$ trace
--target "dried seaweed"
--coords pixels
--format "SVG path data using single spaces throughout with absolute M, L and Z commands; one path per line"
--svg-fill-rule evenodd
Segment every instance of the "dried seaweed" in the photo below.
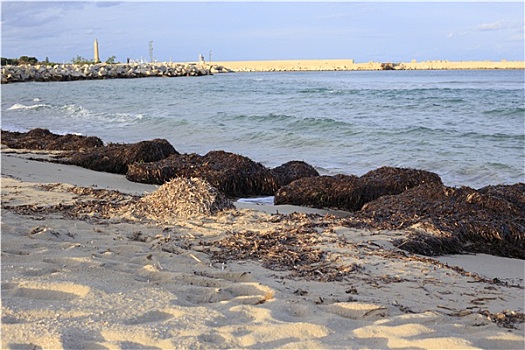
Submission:
M 385 196 L 367 204 L 351 218 L 346 221 L 346 225 L 387 229 L 403 229 L 416 228 L 420 231 L 394 242 L 397 246 L 414 253 L 426 255 L 437 255 L 468 252 L 488 254 L 525 259 L 525 218 L 519 196 L 498 194 L 494 195 L 487 191 L 481 192 L 468 187 L 454 188 L 436 185 L 422 185 L 395 196 Z M 521 183 L 508 187 L 512 193 L 518 188 L 523 188 Z M 515 198 L 511 202 L 505 198 Z
M 90 137 L 72 134 L 60 135 L 52 133 L 47 129 L 36 128 L 31 130 L 26 133 L 6 131 L 4 130 L 1 131 L 1 143 L 6 145 L 11 148 L 18 149 L 45 150 L 66 150 L 83 151 L 104 146 L 103 142 L 97 137 L 90 136 Z
M 485 310 L 478 312 L 482 315 L 487 317 L 487 319 L 495 323 L 499 326 L 510 329 L 518 329 L 515 325 L 517 323 L 525 323 L 525 314 L 520 312 L 505 310 L 501 312 L 497 313 L 492 313 L 488 310 Z
M 437 174 L 421 170 L 403 168 L 383 167 L 367 173 L 361 177 L 341 175 L 333 177 L 323 176 L 300 179 L 291 183 L 287 186 L 281 187 L 275 196 L 275 204 L 290 204 L 307 206 L 319 208 L 332 208 L 353 211 L 360 210 L 363 205 L 382 196 L 397 194 L 416 186 L 429 183 L 442 184 L 441 180 Z
M 181 177 L 188 178 L 195 177 L 204 179 L 212 185 L 231 198 L 247 196 L 272 195 L 277 189 L 277 181 L 269 170 L 261 164 L 239 155 L 223 151 L 212 151 L 203 156 L 195 154 L 173 155 L 163 160 L 156 162 L 130 165 L 126 177 L 131 181 L 157 184 L 161 184 L 175 177 Z
M 279 187 L 285 186 L 294 181 L 301 178 L 307 177 L 311 177 L 320 176 L 316 169 L 308 164 L 302 161 L 290 161 L 279 166 L 275 168 L 271 169 L 271 173 L 273 174 L 277 181 Z
M 189 217 L 197 215 L 213 215 L 222 210 L 234 208 L 232 202 L 216 189 L 204 180 L 197 178 L 176 178 L 166 183 L 150 194 L 145 196 L 136 202 L 122 208 L 121 211 L 131 213 L 136 217 L 146 217 L 153 220 L 160 221 L 170 221 L 177 217 Z
M 323 241 L 314 229 L 305 227 L 292 228 L 265 232 L 248 231 L 250 230 L 227 232 L 226 237 L 218 241 L 201 243 L 205 246 L 213 246 L 213 250 L 208 248 L 207 253 L 211 255 L 213 260 L 220 262 L 225 262 L 229 260 L 254 260 L 261 261 L 263 266 L 269 269 L 279 271 L 292 271 L 291 276 L 320 281 L 339 281 L 358 269 L 358 265 L 337 265 L 330 261 L 329 253 L 314 247 Z
M 126 174 L 128 170 L 128 165 L 135 163 L 154 162 L 165 158 L 170 155 L 178 153 L 169 142 L 163 139 L 156 139 L 149 141 L 143 141 L 132 144 L 111 144 L 82 152 L 71 153 L 65 156 L 61 161 L 62 163 L 71 164 L 98 171 L 121 174 Z

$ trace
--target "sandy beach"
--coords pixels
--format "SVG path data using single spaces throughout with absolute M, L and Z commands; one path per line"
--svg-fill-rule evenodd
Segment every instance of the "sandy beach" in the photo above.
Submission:
M 49 157 L 49 152 L 11 150 L 4 147 L 2 151 L 2 329 L 2 349 L 140 349 L 205 348 L 370 349 L 401 348 L 522 349 L 525 344 L 523 317 L 524 287 L 524 261 L 485 255 L 466 255 L 431 258 L 410 254 L 394 247 L 390 240 L 405 235 L 403 231 L 373 231 L 340 226 L 340 216 L 345 214 L 296 207 L 234 203 L 236 208 L 205 216 L 201 215 L 153 220 L 123 210 L 104 215 L 100 209 L 139 201 L 138 197 L 158 191 L 158 186 L 130 183 L 124 176 L 97 172 L 73 166 L 39 161 Z M 301 257 L 296 266 L 285 263 L 296 254 Z
M 401 70 L 462 70 L 485 69 L 525 69 L 525 62 L 521 61 L 509 61 L 505 60 L 497 61 L 465 61 L 431 60 L 418 62 L 414 60 L 410 62 L 356 62 L 351 59 L 331 59 L 329 60 L 278 60 L 256 61 L 219 61 L 210 63 L 213 66 L 222 66 L 237 72 L 260 72 L 283 71 L 335 71 L 374 70 L 384 70 L 386 65 L 389 69 Z

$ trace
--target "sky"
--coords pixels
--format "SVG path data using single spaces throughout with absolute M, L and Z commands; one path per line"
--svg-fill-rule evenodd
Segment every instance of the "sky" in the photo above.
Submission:
M 150 2 L 126 1 L 121 2 L 39 1 L 1 1 L 1 21 L 2 57 L 17 58 L 23 55 L 36 57 L 40 60 L 69 63 L 78 56 L 93 60 L 93 41 L 98 40 L 101 61 L 115 55 L 117 61 L 124 62 L 129 59 L 150 61 L 149 44 L 152 40 L 154 60 L 181 62 L 197 61 L 199 54 L 213 61 L 308 59 L 353 59 L 357 62 L 401 62 L 435 60 L 466 61 L 473 60 L 524 60 L 524 1 L 500 2 L 389 2 L 356 1 L 320 2 L 226 2 L 222 1 L 200 2 L 176 2 L 172 1 Z

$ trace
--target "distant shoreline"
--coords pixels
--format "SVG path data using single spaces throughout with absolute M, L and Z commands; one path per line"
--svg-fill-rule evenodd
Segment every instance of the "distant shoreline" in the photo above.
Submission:
M 188 63 L 164 62 L 142 63 L 123 63 L 109 64 L 105 63 L 89 64 L 64 64 L 51 66 L 39 64 L 11 65 L 1 66 L 0 84 L 34 81 L 44 82 L 57 81 L 141 78 L 146 77 L 168 77 L 197 76 L 221 73 L 244 72 L 281 72 L 304 71 L 368 71 L 391 70 L 520 70 L 525 69 L 525 61 L 466 61 L 452 62 L 447 60 L 402 63 L 378 62 L 356 63 L 350 59 L 335 59 L 331 60 L 279 60 L 257 61 L 227 61 Z
M 329 60 L 279 60 L 257 61 L 220 61 L 208 63 L 212 66 L 222 66 L 236 72 L 262 72 L 285 71 L 336 71 L 377 70 L 465 70 L 488 69 L 525 69 L 525 61 L 460 61 L 454 62 L 445 60 L 401 62 L 402 63 L 388 62 L 375 62 L 357 63 L 350 59 L 331 59 Z

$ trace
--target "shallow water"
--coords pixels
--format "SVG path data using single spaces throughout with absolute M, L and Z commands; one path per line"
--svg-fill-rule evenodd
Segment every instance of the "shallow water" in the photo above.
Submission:
M 520 70 L 487 70 L 483 71 L 394 71 L 242 73 L 197 77 L 10 84 L 2 86 L 2 129 L 24 131 L 37 127 L 47 128 L 56 133 L 76 133 L 99 136 L 106 142 L 133 142 L 156 138 L 166 138 L 179 152 L 200 154 L 219 149 L 242 154 L 271 168 L 291 160 L 303 160 L 315 166 L 324 174 L 342 173 L 359 175 L 384 165 L 424 169 L 438 173 L 446 184 L 452 186 L 466 185 L 477 188 L 491 184 L 523 182 L 525 142 L 524 72 Z

